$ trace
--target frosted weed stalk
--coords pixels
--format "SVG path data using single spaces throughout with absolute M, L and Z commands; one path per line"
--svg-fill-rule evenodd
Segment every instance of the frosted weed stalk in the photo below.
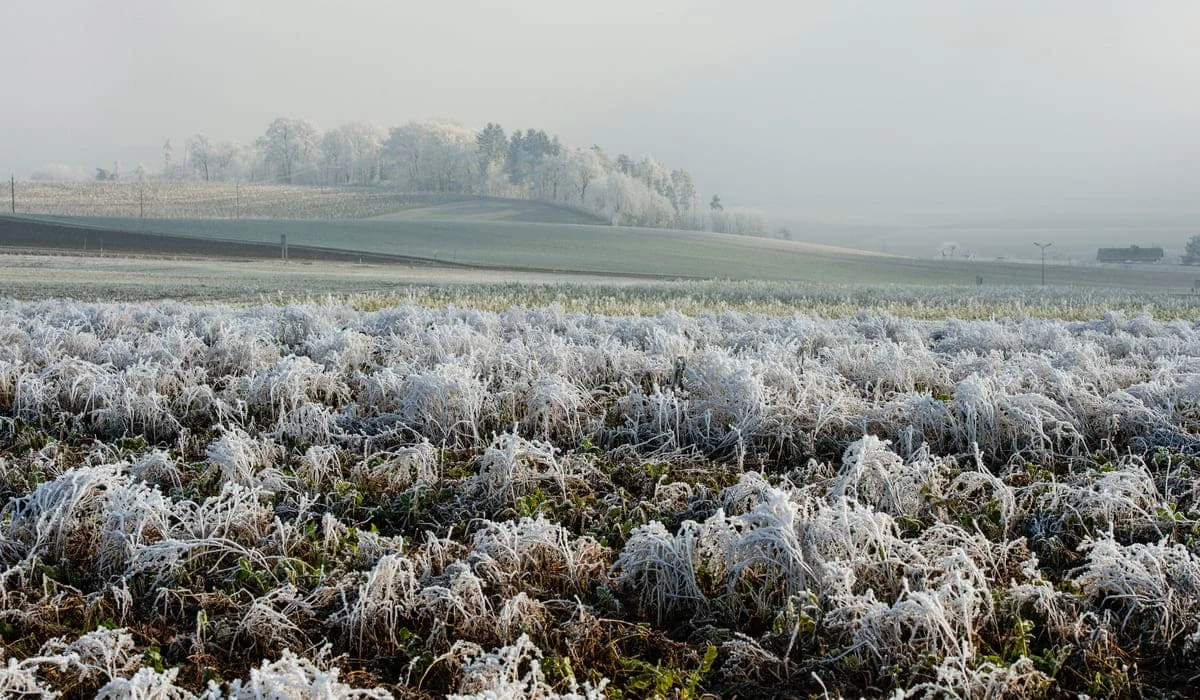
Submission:
M 1197 581 L 1200 324 L 1115 315 L 1077 322 L 1019 319 L 918 321 L 877 311 L 841 318 L 736 313 L 623 317 L 572 312 L 569 305 L 500 311 L 404 305 L 363 313 L 335 303 L 245 307 L 0 302 L 0 498 L 0 628 L 7 650 L 0 688 L 9 693 L 85 688 L 104 697 L 405 696 L 414 692 L 492 697 L 586 697 L 700 693 L 759 695 L 785 679 L 801 693 L 910 697 L 1148 692 L 1177 685 L 1200 645 Z M 794 298 L 853 306 L 852 294 L 811 291 Z M 230 680 L 211 688 L 200 670 L 207 664 Z M 742 284 L 741 295 L 759 300 L 768 291 Z M 311 647 L 321 637 L 334 643 L 328 654 Z M 156 610 L 153 626 L 138 623 L 143 610 Z

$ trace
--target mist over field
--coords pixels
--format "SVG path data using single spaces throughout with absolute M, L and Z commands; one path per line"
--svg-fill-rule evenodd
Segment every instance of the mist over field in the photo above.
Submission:
M 1082 240 L 1119 225 L 1128 243 L 1182 245 L 1179 232 L 1200 226 L 1200 91 L 1200 50 L 1194 41 L 1200 6 L 1183 0 L 1141 5 L 1111 2 L 909 3 L 657 2 L 558 3 L 538 0 L 471 5 L 364 2 L 333 6 L 272 0 L 250 4 L 220 0 L 208 3 L 23 3 L 8 9 L 0 34 L 8 107 L 0 115 L 0 166 L 23 177 L 44 164 L 76 165 L 85 176 L 120 159 L 130 171 L 139 161 L 155 169 L 168 136 L 179 148 L 192 133 L 250 142 L 279 115 L 303 116 L 327 128 L 358 119 L 391 125 L 433 117 L 450 118 L 476 130 L 493 121 L 511 129 L 538 126 L 581 148 L 600 143 L 611 153 L 647 154 L 688 171 L 727 202 L 763 209 L 773 223 L 811 231 L 813 240 L 858 236 L 863 247 L 933 255 L 945 241 L 998 255 L 1018 255 L 1021 248 L 999 249 L 996 230 L 1020 225 Z M 957 228 L 930 233 L 928 226 Z
M 458 2 L 245 0 L 9 2 L 0 19 L 0 339 L 0 698 L 601 700 L 802 697 L 912 699 L 1194 698 L 1200 674 L 1200 3 L 1190 0 L 719 2 L 715 0 Z

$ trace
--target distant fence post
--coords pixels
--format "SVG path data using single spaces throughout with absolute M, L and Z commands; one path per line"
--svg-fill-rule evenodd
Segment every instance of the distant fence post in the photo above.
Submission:
M 287 263 L 288 257 L 288 253 L 287 234 L 281 234 L 281 250 L 282 260 Z
M 15 216 L 15 174 L 10 174 L 10 181 L 11 213 Z

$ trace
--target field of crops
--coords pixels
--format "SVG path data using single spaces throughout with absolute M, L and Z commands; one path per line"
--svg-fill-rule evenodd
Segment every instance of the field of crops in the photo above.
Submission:
M 453 195 L 407 194 L 367 188 L 323 188 L 282 185 L 241 185 L 230 182 L 123 181 L 119 182 L 84 181 L 80 182 L 18 182 L 15 197 L 17 213 L 27 215 L 174 218 L 278 218 L 351 219 L 393 214 L 408 209 L 418 209 L 447 204 L 462 199 Z
M 89 304 L 0 301 L 0 635 L 4 657 L 0 694 L 162 698 L 287 696 L 303 691 L 326 697 L 637 698 L 660 696 L 990 697 L 1186 695 L 1196 681 L 1200 625 L 1200 322 L 1113 314 L 1093 320 L 914 320 L 878 312 L 834 318 L 738 313 L 632 316 L 566 312 L 561 306 L 491 312 L 453 307 L 304 305 Z
M 349 254 L 390 256 L 447 265 L 558 274 L 609 275 L 664 278 L 800 281 L 817 284 L 1032 285 L 1041 283 L 1041 267 L 1017 262 L 947 259 L 917 259 L 860 250 L 872 241 L 860 230 L 836 239 L 843 247 L 719 234 L 610 226 L 571 208 L 539 202 L 457 195 L 406 194 L 373 188 L 328 188 L 188 182 L 81 182 L 73 183 L 23 183 L 18 186 L 17 208 L 19 215 L 110 231 L 91 240 L 93 250 L 145 250 L 144 234 L 159 234 L 166 248 L 173 237 L 200 240 L 213 246 L 206 254 L 221 258 L 224 241 L 274 246 L 287 234 L 289 245 Z M 1052 265 L 1047 276 L 1051 284 L 1096 287 L 1154 288 L 1177 293 L 1193 288 L 1195 272 L 1175 265 L 1103 267 L 1085 265 Z M 135 242 L 119 242 L 115 237 L 129 231 L 142 236 Z M 88 252 L 86 238 L 80 237 L 79 252 Z M 0 244 L 26 249 L 27 242 L 7 243 Z M 911 230 L 894 236 L 911 237 Z
M 664 277 L 783 280 L 800 278 L 826 282 L 870 276 L 880 282 L 917 282 L 929 279 L 930 270 L 910 267 L 905 259 L 831 247 L 720 234 L 589 225 L 544 224 L 506 221 L 404 219 L 376 220 L 285 220 L 137 219 L 102 217 L 55 217 L 56 221 L 103 229 L 149 232 L 173 236 L 278 245 L 285 234 L 289 245 L 391 255 L 487 268 Z M 966 283 L 967 274 L 949 275 Z
M 653 315 L 674 309 L 689 314 L 732 310 L 784 316 L 799 312 L 828 317 L 875 311 L 920 319 L 1021 317 L 1087 320 L 1113 313 L 1129 316 L 1148 315 L 1158 320 L 1196 319 L 1200 314 L 1200 295 L 1175 293 L 1154 288 L 1081 286 L 918 285 L 700 280 L 655 280 L 504 270 L 313 261 L 285 264 L 275 260 L 146 256 L 59 254 L 0 254 L 0 296 L 22 299 L 68 298 L 119 301 L 159 300 L 286 303 L 337 300 L 368 311 L 407 302 L 436 307 L 448 305 L 495 311 L 515 306 L 536 307 L 556 305 L 565 310 L 600 313 Z
M 379 217 L 406 218 L 476 218 L 533 222 L 595 224 L 604 222 L 589 214 L 564 206 L 533 201 L 449 194 L 403 193 L 379 187 L 320 187 L 180 181 L 114 182 L 87 181 L 83 182 L 24 182 L 16 184 L 15 205 L 18 214 L 28 215 L 218 219 L 224 218 L 351 219 Z
M 147 219 L 112 217 L 3 217 L 2 222 L 16 228 L 46 226 L 81 232 L 48 248 L 91 254 L 112 249 L 167 254 L 182 244 L 194 249 L 189 255 L 222 258 L 247 254 L 230 249 L 229 242 L 258 249 L 257 256 L 277 257 L 284 234 L 292 251 L 309 256 L 371 257 L 488 271 L 521 271 L 530 273 L 651 278 L 796 282 L 818 285 L 890 285 L 1009 286 L 1039 284 L 1041 272 L 1038 265 L 1002 262 L 920 260 L 816 244 L 707 233 L 603 226 L 474 219 L 449 205 L 420 211 L 457 212 L 455 219 L 398 216 L 364 220 L 214 219 Z M 1151 289 L 1178 294 L 1192 290 L 1194 270 L 1166 265 L 1122 268 L 1052 266 L 1046 280 L 1056 287 Z M 31 245 L 27 237 L 7 244 L 26 250 Z

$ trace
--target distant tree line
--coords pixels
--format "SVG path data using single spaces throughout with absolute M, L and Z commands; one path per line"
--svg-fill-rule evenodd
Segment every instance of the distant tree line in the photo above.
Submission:
M 594 214 L 617 225 L 680 228 L 754 235 L 766 233 L 765 219 L 758 210 L 723 206 L 715 194 L 706 206 L 686 169 L 671 169 L 651 157 L 610 156 L 599 147 L 573 148 L 541 129 L 507 132 L 500 125 L 489 123 L 480 131 L 442 120 L 414 122 L 388 129 L 368 122 L 351 122 L 326 132 L 307 119 L 279 117 L 251 144 L 214 140 L 201 133 L 188 138 L 183 159 L 177 159 L 170 140 L 163 147 L 163 178 L 234 181 L 330 186 L 387 186 L 410 192 L 458 193 L 529 199 L 566 205 Z

